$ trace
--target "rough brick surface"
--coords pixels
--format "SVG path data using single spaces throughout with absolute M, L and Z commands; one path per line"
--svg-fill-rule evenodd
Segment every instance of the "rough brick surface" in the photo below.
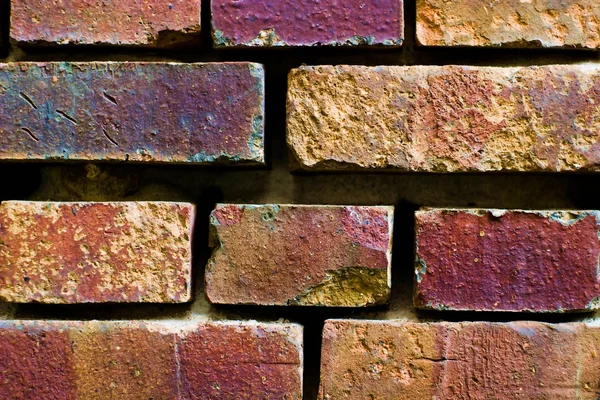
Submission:
M 11 26 L 10 35 L 13 42 L 19 45 L 49 44 L 54 45 L 70 44 L 93 45 L 120 45 L 162 47 L 198 42 L 200 30 L 200 0 L 172 0 L 168 1 L 154 0 L 114 0 L 110 1 L 92 0 L 62 0 L 58 2 L 50 2 L 43 0 L 11 0 Z
M 189 400 L 214 399 L 259 399 L 302 399 L 302 330 L 298 325 L 284 324 L 271 325 L 259 324 L 223 324 L 208 325 L 188 334 L 180 340 L 179 348 L 183 390 Z
M 372 170 L 385 168 L 402 171 L 444 172 L 489 171 L 553 171 L 600 170 L 600 116 L 597 105 L 600 101 L 600 66 L 593 64 L 581 65 L 508 68 L 489 67 L 438 66 L 381 67 L 337 66 L 302 67 L 291 72 L 289 80 L 288 105 L 288 143 L 299 168 L 317 170 L 340 169 Z
M 213 164 L 217 163 L 260 164 L 264 163 L 263 120 L 264 73 L 261 65 L 249 63 L 185 64 L 171 63 L 94 62 L 90 63 L 22 63 L 0 64 L 0 159 L 13 160 L 93 160 Z
M 87 399 L 216 399 L 225 398 L 248 399 L 260 398 L 281 399 L 302 399 L 302 327 L 293 324 L 242 322 L 184 323 L 174 324 L 130 322 L 63 322 L 5 321 L 0 323 L 0 397 L 4 399 L 49 399 L 64 400 Z
M 194 206 L 184 203 L 150 203 L 144 202 L 100 203 L 3 202 L 0 206 L 0 299 L 11 302 L 71 303 L 92 302 L 157 302 L 161 303 L 186 302 L 191 299 L 191 238 L 195 214 Z
M 581 211 L 529 211 L 426 209 L 416 213 L 416 260 L 415 305 L 420 308 L 447 310 L 477 310 L 554 312 L 588 310 L 600 308 L 600 279 L 598 272 L 598 261 L 600 257 L 600 213 Z
M 580 323 L 570 323 L 554 325 L 532 322 L 517 322 L 504 324 L 479 322 L 471 323 L 416 323 L 384 321 L 328 320 L 324 326 L 321 374 L 321 399 L 392 399 L 396 400 L 463 399 L 544 399 L 550 400 L 585 399 L 595 400 L 598 396 L 600 377 L 600 328 Z
M 565 1 L 547 0 L 504 0 L 500 2 L 484 2 L 477 0 L 417 0 L 417 39 L 421 44 L 431 46 L 497 46 L 520 47 L 570 47 L 600 49 L 600 4 L 595 0 L 569 0 Z
M 321 45 L 346 46 L 376 45 L 381 46 L 401 46 L 404 37 L 403 28 L 403 0 L 389 0 L 367 1 L 351 0 L 347 1 L 325 0 L 318 2 L 311 2 L 288 0 L 267 1 L 263 0 L 249 0 L 241 2 L 236 0 L 215 0 L 211 2 L 212 12 L 213 36 L 216 47 L 245 47 L 262 46 L 266 47 L 285 46 L 317 46 Z
M 210 302 L 222 304 L 290 305 L 346 306 L 355 307 L 386 303 L 390 294 L 390 272 L 393 207 L 308 206 L 278 205 L 218 205 L 211 215 L 212 246 L 216 248 L 206 270 L 206 293 Z

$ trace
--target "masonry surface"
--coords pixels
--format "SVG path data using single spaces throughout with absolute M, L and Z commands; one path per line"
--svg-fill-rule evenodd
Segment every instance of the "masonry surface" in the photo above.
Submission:
M 0 6 L 0 398 L 29 400 L 148 399 L 328 399 L 494 399 L 597 400 L 600 390 L 600 4 L 590 0 L 474 1 L 412 0 L 334 1 L 249 0 L 81 1 L 6 0 Z

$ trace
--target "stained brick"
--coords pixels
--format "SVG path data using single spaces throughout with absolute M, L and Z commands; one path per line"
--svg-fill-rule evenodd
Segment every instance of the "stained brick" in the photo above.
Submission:
M 188 302 L 191 297 L 191 239 L 195 210 L 191 204 L 151 202 L 79 203 L 11 202 L 0 204 L 0 297 L 3 301 L 27 303 L 148 302 L 171 303 Z
M 240 1 L 234 0 L 215 0 L 211 2 L 213 38 L 216 47 L 270 47 L 293 46 L 400 46 L 403 41 L 403 0 L 382 0 L 375 2 L 352 0 L 341 2 L 330 0 L 325 0 L 318 2 L 306 2 L 290 0 L 277 0 L 273 1 L 257 0 Z
M 0 64 L 0 160 L 94 160 L 144 162 L 217 164 L 230 163 L 255 165 L 264 163 L 263 120 L 264 73 L 261 65 L 249 63 L 180 64 L 176 63 L 116 62 L 76 63 L 20 63 Z
M 426 46 L 495 46 L 518 47 L 569 47 L 595 49 L 600 48 L 600 4 L 594 0 L 571 0 L 567 1 L 541 0 L 524 1 L 518 0 L 505 0 L 501 2 L 489 3 L 476 0 L 457 0 L 453 1 L 435 0 L 417 0 L 417 41 Z
M 78 45 L 117 45 L 159 47 L 169 47 L 177 45 L 199 43 L 201 0 L 141 0 L 137 1 L 123 0 L 102 1 L 94 0 L 83 2 L 79 0 L 62 0 L 58 2 L 50 2 L 43 0 L 11 0 L 11 40 L 18 45 L 63 45 L 67 44 Z
M 292 71 L 289 78 L 287 140 L 297 167 L 308 170 L 383 170 L 435 172 L 532 171 L 598 171 L 600 163 L 600 123 L 597 106 L 600 101 L 600 67 L 595 64 L 578 65 L 555 65 L 535 67 L 397 66 L 382 67 L 342 66 L 301 67 Z
M 420 308 L 450 310 L 527 311 L 545 312 L 586 311 L 599 308 L 600 282 L 597 268 L 600 255 L 600 213 L 593 211 L 520 211 L 465 209 L 425 209 L 416 213 L 416 260 L 415 305 Z
M 575 399 L 595 399 L 600 388 L 600 328 L 582 323 L 547 324 L 536 322 L 491 323 L 481 322 L 449 323 L 421 323 L 390 321 L 329 320 L 324 323 L 320 399 L 350 398 L 355 399 L 371 398 L 400 400 L 441 399 Z
M 217 399 L 225 398 L 248 399 L 262 398 L 277 399 L 302 399 L 302 326 L 287 323 L 227 322 L 167 322 L 95 321 L 91 322 L 73 321 L 68 322 L 48 321 L 2 321 L 0 325 L 0 368 L 0 394 L 7 399 L 125 399 Z
M 180 357 L 183 393 L 191 400 L 212 398 L 217 399 L 225 398 L 248 399 L 262 398 L 269 399 L 302 399 L 302 328 L 297 325 L 288 324 L 228 323 L 204 324 L 201 329 L 189 332 L 180 338 Z
M 390 294 L 390 272 L 393 207 L 309 206 L 287 205 L 222 205 L 217 206 L 211 215 L 212 246 L 216 248 L 208 264 L 206 272 L 206 293 L 210 302 L 223 304 L 348 306 L 355 307 L 386 303 Z

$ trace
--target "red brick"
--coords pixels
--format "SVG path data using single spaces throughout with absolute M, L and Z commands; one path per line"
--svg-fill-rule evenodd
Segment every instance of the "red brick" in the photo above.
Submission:
M 382 0 L 375 2 L 352 0 L 341 2 L 330 0 L 324 0 L 317 2 L 306 2 L 290 0 L 277 0 L 266 2 L 262 0 L 249 0 L 241 2 L 236 0 L 213 0 L 211 3 L 213 36 L 216 47 L 256 47 L 307 46 L 400 46 L 403 41 L 403 0 Z
M 117 45 L 163 47 L 199 42 L 201 0 L 141 0 L 137 1 L 125 0 L 102 1 L 98 0 L 62 0 L 58 2 L 51 2 L 43 0 L 11 0 L 11 25 L 10 36 L 12 41 L 19 45 L 63 45 L 67 44 L 84 45 Z
M 191 322 L 187 321 L 145 322 L 116 321 L 112 322 L 2 321 L 0 326 L 0 394 L 3 399 L 58 399 L 188 399 L 302 399 L 302 329 L 299 325 L 279 323 L 235 322 Z
M 418 308 L 447 310 L 525 311 L 544 312 L 587 311 L 600 308 L 600 277 L 598 273 L 598 262 L 600 255 L 600 213 L 592 211 L 522 211 L 459 209 L 425 209 L 416 213 L 416 263 L 415 304 Z
M 488 3 L 477 0 L 417 0 L 417 41 L 426 46 L 477 46 L 536 47 L 569 47 L 595 49 L 600 48 L 600 6 L 596 0 L 570 0 L 566 1 L 546 0 L 504 0 L 500 2 Z
M 68 333 L 61 324 L 56 324 L 51 330 L 48 323 L 16 322 L 0 321 L 0 399 L 23 400 L 39 399 L 50 400 L 76 399 L 75 374 L 73 367 L 73 357 Z
M 194 205 L 185 203 L 137 202 L 87 203 L 11 202 L 0 204 L 0 298 L 7 302 L 76 303 L 101 302 L 140 302 L 177 303 L 190 301 L 191 296 L 191 238 L 195 214 Z
M 188 64 L 135 62 L 83 62 L 79 63 L 20 63 L 0 64 L 0 160 L 46 160 L 127 161 L 134 162 L 260 165 L 264 163 L 263 126 L 264 73 L 261 65 L 249 63 L 192 63 Z
M 463 399 L 596 399 L 600 386 L 600 328 L 582 323 L 547 324 L 536 322 L 491 323 L 481 322 L 449 323 L 419 323 L 392 321 L 329 320 L 324 323 L 320 399 L 392 399 L 396 400 Z
M 208 264 L 206 272 L 206 294 L 211 303 L 228 304 L 342 306 L 355 307 L 386 303 L 390 295 L 390 272 L 393 207 L 311 206 L 287 205 L 242 205 L 224 204 L 218 205 L 211 215 L 212 246 L 216 248 Z
M 289 73 L 287 140 L 297 167 L 307 170 L 384 170 L 434 172 L 534 171 L 598 171 L 600 167 L 600 117 L 597 106 L 600 102 L 600 66 L 596 64 L 581 65 L 555 65 L 535 67 L 402 66 L 367 67 L 363 66 L 328 66 L 302 67 Z
M 223 399 L 227 398 L 244 399 L 264 398 L 269 399 L 302 399 L 302 329 L 299 325 L 283 324 L 236 323 L 207 323 L 181 337 L 179 345 L 183 392 L 187 399 Z

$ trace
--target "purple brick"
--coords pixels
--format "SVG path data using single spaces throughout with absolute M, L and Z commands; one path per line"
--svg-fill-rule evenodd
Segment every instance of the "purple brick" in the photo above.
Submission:
M 270 1 L 260 0 L 213 0 L 211 4 L 213 37 L 216 47 L 267 47 L 290 46 L 362 46 L 369 45 L 399 47 L 403 41 L 403 0 L 382 0 L 374 1 L 352 0 L 347 1 L 327 0 L 312 2 L 289 0 Z
M 264 73 L 261 65 L 249 63 L 181 64 L 176 63 L 93 62 L 89 63 L 22 63 L 0 64 L 0 160 L 92 160 L 203 164 L 230 163 L 251 165 L 264 163 L 263 128 L 263 111 Z

